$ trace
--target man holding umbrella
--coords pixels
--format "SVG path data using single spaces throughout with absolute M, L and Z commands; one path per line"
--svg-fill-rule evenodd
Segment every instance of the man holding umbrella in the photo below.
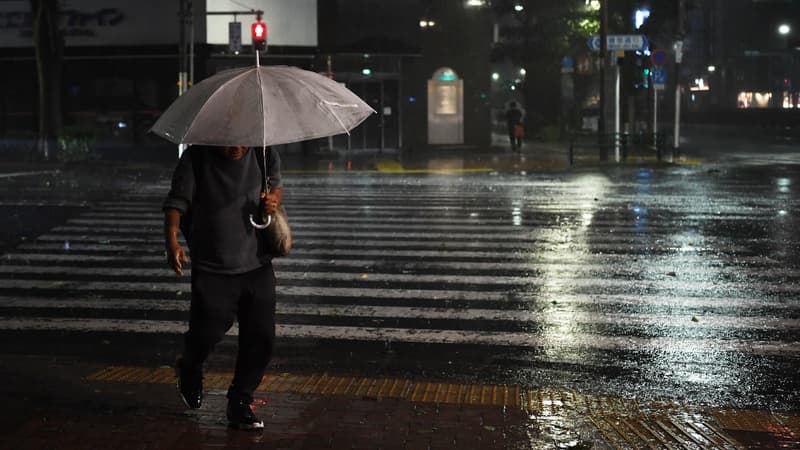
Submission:
M 257 230 L 269 225 L 254 222 L 253 216 L 274 213 L 282 201 L 279 157 L 271 146 L 347 133 L 376 111 L 345 86 L 319 74 L 293 67 L 265 66 L 255 66 L 222 71 L 198 83 L 178 98 L 159 118 L 150 131 L 176 144 L 192 145 L 181 157 L 173 176 L 171 189 L 164 203 L 167 262 L 180 276 L 188 257 L 176 238 L 180 227 L 189 243 L 192 261 L 192 294 L 189 329 L 185 336 L 185 350 L 177 365 L 179 391 L 188 407 L 199 408 L 202 401 L 202 365 L 213 348 L 237 318 L 239 323 L 239 348 L 234 377 L 228 392 L 227 416 L 232 426 L 245 429 L 263 429 L 263 422 L 256 417 L 252 409 L 253 393 L 260 382 L 271 355 L 275 333 L 275 281 L 270 254 L 259 245 Z M 181 227 L 181 217 L 191 212 L 191 227 Z
M 183 401 L 189 408 L 200 408 L 202 400 L 202 377 L 203 363 L 237 318 L 239 326 L 239 346 L 234 377 L 227 393 L 228 403 L 226 413 L 231 426 L 241 429 L 261 429 L 264 423 L 255 415 L 252 407 L 253 395 L 271 358 L 275 335 L 275 278 L 270 255 L 259 245 L 257 231 L 247 218 L 252 215 L 274 214 L 282 199 L 279 155 L 270 148 L 265 148 L 266 171 L 269 188 L 266 195 L 262 185 L 261 148 L 193 146 L 184 152 L 174 172 L 171 187 L 163 206 L 165 217 L 165 240 L 168 265 L 179 275 L 183 275 L 183 265 L 188 262 L 187 254 L 177 240 L 182 215 L 191 214 L 191 224 L 182 229 L 189 244 L 192 260 L 191 284 L 192 288 L 189 328 L 185 335 L 184 352 L 177 362 L 178 388 Z

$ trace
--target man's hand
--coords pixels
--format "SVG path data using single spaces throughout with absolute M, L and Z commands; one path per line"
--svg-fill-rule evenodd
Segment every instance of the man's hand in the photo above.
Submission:
M 176 242 L 172 243 L 167 243 L 167 263 L 179 276 L 183 276 L 182 265 L 188 262 L 188 258 L 182 246 Z
M 282 188 L 277 188 L 272 190 L 269 194 L 262 192 L 261 197 L 263 205 L 263 211 L 265 215 L 269 215 L 274 214 L 280 204 L 282 200 Z
M 179 275 L 183 276 L 182 265 L 188 262 L 188 258 L 183 248 L 178 242 L 178 232 L 180 220 L 180 210 L 169 208 L 165 210 L 165 228 L 164 226 L 165 235 L 166 261 L 168 266 L 174 270 Z

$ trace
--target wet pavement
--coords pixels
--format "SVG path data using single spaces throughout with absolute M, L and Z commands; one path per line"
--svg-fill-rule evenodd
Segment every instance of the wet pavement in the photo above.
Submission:
M 410 161 L 385 155 L 352 155 L 301 163 L 286 155 L 286 201 L 296 244 L 291 257 L 274 262 L 279 283 L 277 352 L 257 396 L 266 427 L 263 433 L 239 433 L 224 426 L 224 393 L 233 363 L 235 330 L 220 344 L 208 364 L 206 405 L 198 412 L 185 412 L 173 391 L 171 369 L 188 313 L 189 278 L 178 279 L 162 266 L 160 201 L 169 184 L 170 164 L 72 166 L 43 169 L 7 167 L 0 181 L 3 239 L 0 260 L 0 396 L 6 399 L 0 445 L 5 448 L 800 448 L 800 333 L 798 207 L 800 158 L 782 143 L 701 152 L 695 149 L 672 164 L 641 157 L 621 164 L 584 162 L 569 169 L 559 147 L 529 147 L 523 155 L 485 153 L 471 159 L 452 152 Z

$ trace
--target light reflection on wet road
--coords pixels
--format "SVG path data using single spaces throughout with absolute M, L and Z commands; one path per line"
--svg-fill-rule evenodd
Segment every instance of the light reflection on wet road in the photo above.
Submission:
M 297 245 L 290 258 L 275 263 L 279 284 L 279 349 L 276 368 L 400 375 L 567 388 L 639 399 L 676 399 L 710 405 L 773 407 L 793 409 L 800 407 L 800 383 L 795 376 L 800 362 L 800 280 L 798 226 L 798 166 L 708 169 L 680 167 L 641 168 L 630 166 L 563 173 L 439 175 L 349 174 L 286 176 L 286 201 Z M 0 267 L 0 327 L 4 336 L 27 335 L 35 342 L 59 331 L 75 342 L 76 347 L 102 338 L 133 347 L 135 342 L 155 343 L 132 351 L 131 357 L 153 362 L 146 349 L 158 348 L 158 363 L 168 363 L 186 315 L 187 280 L 175 280 L 161 265 L 159 200 L 167 188 L 165 173 L 154 183 L 133 183 L 134 189 L 119 199 L 100 198 L 79 205 L 18 180 L 3 181 L 3 209 L 26 208 L 25 195 L 51 206 L 58 203 L 75 208 L 69 219 L 52 225 L 43 235 L 10 245 Z M 76 176 L 73 189 L 88 181 Z M 228 364 L 223 355 L 215 363 Z

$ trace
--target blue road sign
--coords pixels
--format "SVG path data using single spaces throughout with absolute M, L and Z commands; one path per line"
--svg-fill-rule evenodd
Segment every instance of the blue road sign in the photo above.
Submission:
M 643 35 L 607 35 L 607 48 L 609 51 L 622 50 L 642 50 L 646 47 L 648 42 L 646 37 Z M 596 35 L 589 38 L 588 43 L 589 48 L 594 51 L 599 51 L 601 46 L 600 36 Z
M 591 36 L 588 40 L 588 46 L 591 50 L 595 51 L 599 51 L 601 46 L 600 37 L 599 35 L 594 35 L 596 36 Z
M 657 67 L 652 70 L 652 79 L 654 84 L 660 84 L 662 85 L 666 83 L 667 76 L 667 72 L 665 68 L 661 67 Z

